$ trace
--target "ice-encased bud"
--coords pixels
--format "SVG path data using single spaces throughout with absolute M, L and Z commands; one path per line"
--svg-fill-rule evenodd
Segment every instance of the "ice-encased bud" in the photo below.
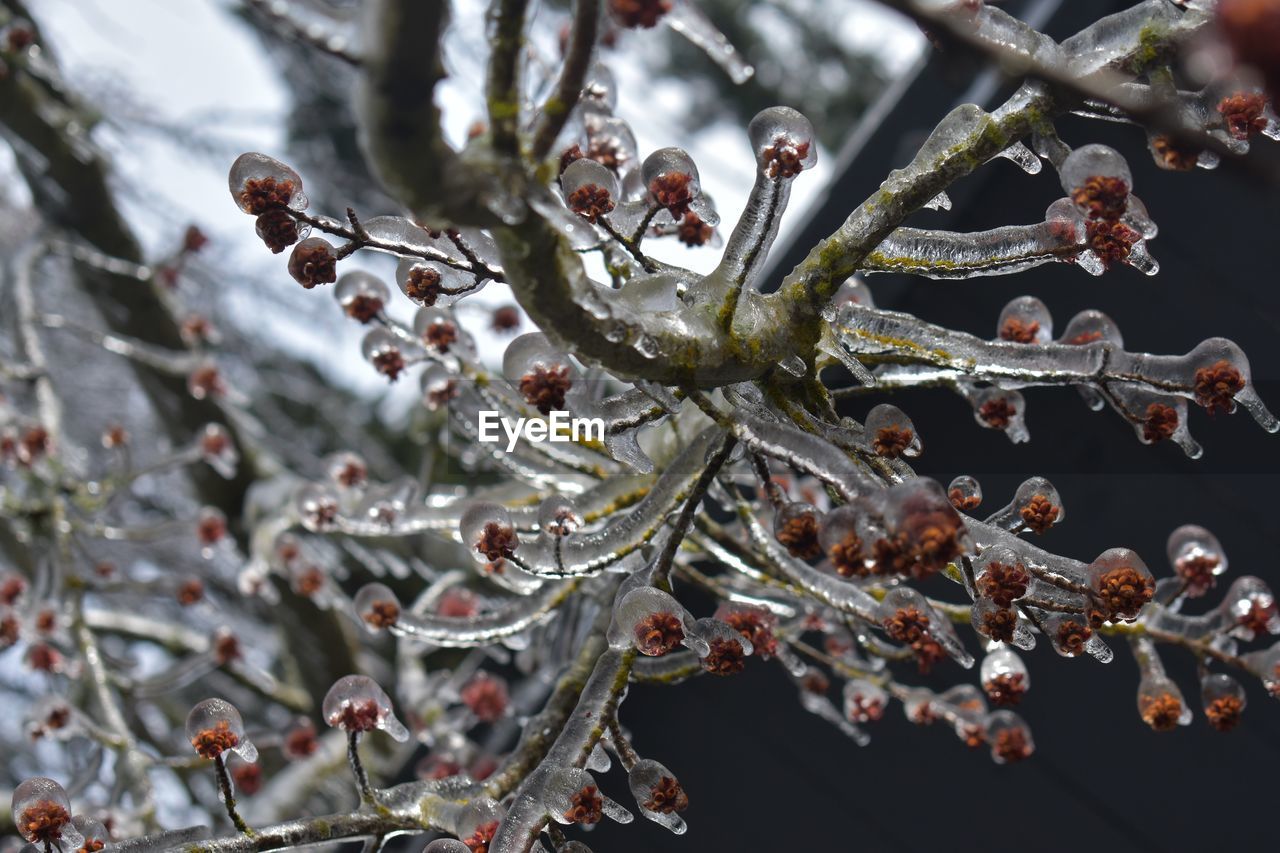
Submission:
M 1099 144 L 1089 144 L 1076 149 L 1065 159 L 1059 170 L 1062 186 L 1082 214 L 1091 219 L 1118 220 L 1127 208 L 1128 196 L 1133 187 L 1132 174 L 1124 157 L 1110 147 Z
M 1206 717 L 1212 727 L 1219 731 L 1229 731 L 1237 726 L 1247 703 L 1247 699 L 1244 687 L 1238 680 L 1229 675 L 1220 673 L 1206 675 L 1200 682 L 1202 707 Z
M 1169 678 L 1161 676 L 1145 676 L 1140 680 L 1137 703 L 1141 718 L 1153 730 L 1159 732 L 1169 731 L 1180 725 L 1187 725 L 1191 722 L 1192 714 L 1179 689 Z
M 399 620 L 402 610 L 401 605 L 395 593 L 384 584 L 375 582 L 364 585 L 357 593 L 353 602 L 354 610 L 362 625 L 371 632 L 376 633 L 395 625 Z
M 1020 296 L 1007 303 L 999 315 L 997 326 L 997 336 L 1000 340 L 1024 344 L 1047 344 L 1052 340 L 1053 324 L 1051 315 L 1046 305 L 1038 298 L 1031 296 Z
M 836 291 L 832 298 L 832 306 L 837 309 L 844 305 L 849 304 L 870 308 L 875 307 L 873 295 L 870 289 L 860 277 L 852 276 L 842 283 Z
M 391 331 L 382 327 L 376 327 L 368 332 L 362 340 L 361 349 L 363 357 L 380 373 L 393 382 L 397 380 L 407 365 L 403 350 L 403 342 Z
M 1018 513 L 1025 528 L 1041 535 L 1055 524 L 1059 523 L 1065 519 L 1065 511 L 1060 495 L 1054 486 L 1046 478 L 1034 476 L 1023 482 L 1016 491 L 1012 503 L 1012 508 Z
M 618 182 L 614 174 L 606 167 L 586 156 L 569 164 L 561 174 L 560 181 L 566 204 L 572 211 L 594 223 L 602 216 L 613 210 L 619 200 Z
M 591 826 L 599 822 L 605 815 L 620 823 L 629 823 L 633 818 L 628 811 L 602 794 L 596 782 L 587 771 L 573 767 L 561 767 L 552 771 L 546 780 L 542 795 L 545 808 L 558 823 L 569 825 L 576 824 Z
M 424 848 L 422 853 L 472 853 L 472 849 L 459 840 L 450 838 L 440 838 L 429 842 Z
M 487 850 L 506 811 L 498 802 L 487 796 L 472 798 L 459 811 L 455 826 L 458 837 L 469 851 Z
M 963 647 L 954 629 L 948 620 L 936 612 L 923 595 L 916 590 L 908 587 L 896 587 L 889 590 L 878 605 L 877 616 L 886 635 L 895 641 L 911 647 L 923 664 L 931 641 L 963 667 L 971 667 L 974 662 L 972 657 Z
M 774 515 L 773 528 L 775 538 L 795 558 L 805 560 L 816 559 L 822 555 L 823 549 L 819 536 L 819 520 L 816 508 L 807 503 L 796 501 L 789 501 L 780 505 Z
M 865 679 L 855 679 L 846 682 L 843 689 L 844 713 L 849 721 L 855 723 L 873 722 L 881 719 L 888 704 L 889 696 L 883 687 Z
M 1062 656 L 1072 657 L 1087 653 L 1103 663 L 1109 662 L 1113 657 L 1113 652 L 1094 632 L 1087 618 L 1082 614 L 1066 613 L 1053 613 L 1046 616 L 1042 621 L 1044 632 L 1050 639 L 1055 650 Z
M 993 387 L 976 391 L 972 398 L 975 420 L 983 427 L 1004 431 L 1013 443 L 1022 443 L 1029 440 L 1024 418 L 1025 414 L 1025 401 L 1021 392 Z
M 376 729 L 382 730 L 399 742 L 407 741 L 410 733 L 395 716 L 390 697 L 372 678 L 362 675 L 349 675 L 338 679 L 328 691 L 322 703 L 322 714 L 326 723 L 333 728 L 341 728 L 349 733 L 366 732 Z
M 186 736 L 197 753 L 207 759 L 219 758 L 226 751 L 233 751 L 246 762 L 253 763 L 257 758 L 257 750 L 245 735 L 244 725 L 240 713 L 231 703 L 219 698 L 210 698 L 196 704 L 188 714 L 185 725 Z
M 910 479 L 889 488 L 885 494 L 883 514 L 886 526 L 900 544 L 905 546 L 907 556 L 914 562 L 909 569 L 914 576 L 927 576 L 942 570 L 951 562 L 972 549 L 972 541 L 963 519 L 951 504 L 939 483 L 931 479 L 922 477 Z
M 111 841 L 110 835 L 102 821 L 89 816 L 77 814 L 72 819 L 72 827 L 82 838 L 81 849 L 90 853 L 99 853 L 112 850 L 114 846 Z
M 395 277 L 398 286 L 407 297 L 417 305 L 425 307 L 450 305 L 465 293 L 478 289 L 471 275 L 442 263 L 410 258 L 405 258 L 398 264 Z
M 45 777 L 33 777 L 22 782 L 14 789 L 12 797 L 12 818 L 20 835 L 29 842 L 46 846 L 55 846 L 61 849 L 65 844 L 77 848 L 83 841 L 72 822 L 69 797 L 62 786 L 52 779 Z
M 582 93 L 582 103 L 584 108 L 590 110 L 597 110 L 606 114 L 612 114 L 616 106 L 618 94 L 618 89 L 615 76 L 605 64 L 600 62 L 594 62 L 589 69 L 585 78 Z
M 979 597 L 973 603 L 970 614 L 971 624 L 978 633 L 996 642 L 1005 643 L 1028 649 L 1034 647 L 1034 637 L 1020 619 L 1017 611 L 1013 607 L 1002 606 L 989 597 Z
M 689 209 L 692 202 L 702 194 L 697 169 L 691 157 L 682 149 L 669 147 L 656 150 L 645 159 L 641 169 L 644 184 L 653 202 L 660 207 L 664 208 L 676 219 L 682 218 Z
M 979 670 L 982 687 L 990 701 L 997 706 L 1018 704 L 1030 686 L 1030 679 L 1026 665 L 1014 651 L 1006 647 L 1001 647 L 994 650 L 984 657 Z
M 753 118 L 748 127 L 748 136 L 757 160 L 757 168 L 769 177 L 785 179 L 794 178 L 802 170 L 813 167 L 817 161 L 817 147 L 813 126 L 805 116 L 790 107 L 777 106 L 763 109 Z
M 817 556 L 824 556 L 830 560 L 833 569 L 843 577 L 860 577 L 866 575 L 869 569 L 867 561 L 871 554 L 870 535 L 866 532 L 871 526 L 866 516 L 866 505 L 858 500 L 836 508 L 822 516 L 819 526 Z
M 706 654 L 699 654 L 702 668 L 713 675 L 729 675 L 741 672 L 745 665 L 745 658 L 753 653 L 752 643 L 739 631 L 727 623 L 715 618 L 702 618 L 695 621 L 693 633 L 705 643 L 708 649 Z
M 947 496 L 953 507 L 960 511 L 969 512 L 981 506 L 983 496 L 980 484 L 975 478 L 969 475 L 959 475 L 951 481 L 947 489 Z
M 339 513 L 339 504 L 334 488 L 326 484 L 313 483 L 302 487 L 295 498 L 295 503 L 303 527 L 312 532 L 324 532 L 334 529 Z
M 360 455 L 350 451 L 340 451 L 327 457 L 323 463 L 328 477 L 339 489 L 360 489 L 368 483 L 368 474 L 367 463 Z
M 380 314 L 390 298 L 390 289 L 380 278 L 362 270 L 352 270 L 339 277 L 334 290 L 335 299 L 348 316 L 362 323 L 368 323 Z
M 703 657 L 710 652 L 709 645 L 695 633 L 694 621 L 686 609 L 671 595 L 654 587 L 642 586 L 628 592 L 617 604 L 609 631 L 610 646 L 620 649 L 632 646 L 645 656 L 663 656 L 683 644 Z
M 1013 602 L 1025 595 L 1031 583 L 1031 576 L 1023 562 L 1013 550 L 1004 546 L 993 546 L 984 549 L 974 561 L 976 591 L 979 596 L 990 599 L 999 607 L 1006 608 L 1011 607 Z
M 913 421 L 895 405 L 887 403 L 881 403 L 872 408 L 866 417 L 864 424 L 864 444 L 876 455 L 887 458 L 895 459 L 901 456 L 912 458 L 919 456 L 922 451 L 923 446 Z
M 454 373 L 442 364 L 438 363 L 429 364 L 420 377 L 420 386 L 422 394 L 423 405 L 430 411 L 439 411 L 458 395 L 458 380 Z
M 479 502 L 471 505 L 462 515 L 460 521 L 460 533 L 464 545 L 478 563 L 486 563 L 513 556 L 520 541 L 509 512 L 498 504 Z
M 413 325 L 415 335 L 432 352 L 444 354 L 452 351 L 459 347 L 469 352 L 471 348 L 465 334 L 452 313 L 437 307 L 423 307 L 416 312 Z
M 1208 530 L 1198 525 L 1188 524 L 1175 529 L 1168 538 L 1167 547 L 1168 558 L 1177 576 L 1182 582 L 1185 594 L 1191 597 L 1200 597 L 1216 584 L 1216 577 L 1226 572 L 1229 563 L 1224 550 L 1215 536 Z
M 1100 341 L 1112 344 L 1118 348 L 1123 348 L 1123 338 L 1114 320 L 1104 313 L 1094 309 L 1088 309 L 1078 313 L 1069 321 L 1058 342 L 1069 345 L 1084 345 Z
M 999 710 L 991 713 L 986 720 L 987 741 L 990 745 L 992 758 L 997 764 L 1013 763 L 1028 758 L 1034 751 L 1034 743 L 1029 727 L 1017 714 L 1006 710 Z
M 1195 402 L 1206 409 L 1210 414 L 1235 412 L 1237 402 L 1246 406 L 1254 417 L 1269 431 L 1276 431 L 1270 425 L 1275 421 L 1266 410 L 1250 385 L 1251 378 L 1248 360 L 1238 346 L 1225 338 L 1211 338 L 1198 345 L 1186 356 L 1181 378 L 1190 388 Z
M 556 349 L 542 333 L 535 332 L 522 335 L 513 340 L 503 355 L 503 375 L 520 393 L 526 402 L 545 415 L 554 410 L 562 410 L 565 406 L 565 396 L 573 384 L 576 372 L 567 355 Z
M 667 828 L 676 834 L 683 834 L 686 830 L 686 823 L 677 815 L 688 807 L 688 798 L 674 774 L 659 762 L 649 759 L 640 759 L 629 773 L 628 780 L 629 786 L 643 816 Z
M 580 529 L 585 522 L 581 513 L 570 499 L 562 495 L 552 495 L 542 501 L 538 513 L 538 527 L 544 533 L 555 538 L 569 536 Z
M 1247 642 L 1263 635 L 1280 633 L 1280 608 L 1268 584 L 1260 578 L 1245 575 L 1238 578 L 1232 583 L 1219 607 L 1229 629 Z
M 460 699 L 481 722 L 493 723 L 505 716 L 510 706 L 510 699 L 506 680 L 484 671 L 478 671 L 463 686 L 459 692 Z
M 1142 609 L 1154 596 L 1154 579 L 1145 564 L 1135 552 L 1126 548 L 1113 548 L 1105 551 L 1088 566 L 1087 571 L 1094 608 L 1088 616 L 1095 625 L 1107 621 L 1134 621 Z
M 221 425 L 212 423 L 204 426 L 199 436 L 199 448 L 202 461 L 225 479 L 234 477 L 239 458 L 238 452 L 227 429 Z
M 229 171 L 228 184 L 233 199 L 243 212 L 259 216 L 271 209 L 287 207 L 297 210 L 305 209 L 308 203 L 303 191 L 303 183 L 297 172 L 280 161 L 260 153 L 250 152 L 241 155 L 234 161 Z

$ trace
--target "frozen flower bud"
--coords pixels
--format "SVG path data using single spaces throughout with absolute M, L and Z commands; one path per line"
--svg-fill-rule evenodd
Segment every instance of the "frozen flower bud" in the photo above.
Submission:
M 310 225 L 300 225 L 296 219 L 283 209 L 271 209 L 258 216 L 255 222 L 255 233 L 273 254 L 279 254 L 310 233 Z
M 225 514 L 215 507 L 203 507 L 198 514 L 196 524 L 196 536 L 201 548 L 202 555 L 207 558 L 212 556 L 214 547 L 222 541 L 227 534 L 227 522 Z
M 1046 305 L 1036 297 L 1028 296 L 1021 296 L 1010 301 L 1002 310 L 997 323 L 997 336 L 1000 340 L 1023 344 L 1046 344 L 1052 340 L 1053 323 L 1050 313 Z
M 95 853 L 112 848 L 110 835 L 103 823 L 95 818 L 83 815 L 75 815 L 72 819 L 72 825 L 75 831 L 83 838 L 79 849 L 75 853 Z
M 691 204 L 702 194 L 697 169 L 689 155 L 680 148 L 662 148 L 652 153 L 645 159 L 641 170 L 645 186 L 654 204 L 667 210 L 673 218 L 680 220 L 689 210 Z
M 1216 584 L 1216 578 L 1227 570 L 1228 562 L 1225 552 L 1218 540 L 1210 531 L 1197 525 L 1187 524 L 1176 529 L 1170 534 L 1167 544 L 1168 558 L 1182 584 L 1185 594 L 1191 597 L 1200 597 Z
M 1268 131 L 1273 121 L 1267 117 L 1267 95 L 1261 92 L 1237 92 L 1220 100 L 1216 108 L 1230 136 L 1235 140 L 1246 141 L 1255 134 Z
M 770 178 L 783 179 L 793 178 L 803 170 L 815 166 L 817 158 L 817 148 L 813 127 L 807 118 L 797 111 L 788 107 L 777 106 L 763 110 L 754 117 L 748 127 L 748 136 L 757 158 L 757 168 Z
M 508 511 L 500 505 L 482 502 L 473 504 L 464 512 L 460 520 L 460 532 L 464 546 L 468 548 L 477 562 L 484 563 L 512 557 L 519 543 L 517 532 Z
M 285 733 L 282 747 L 286 757 L 296 760 L 310 756 L 318 750 L 319 744 L 315 727 L 310 720 L 302 718 Z
M 27 582 L 22 576 L 15 574 L 8 574 L 0 583 L 0 604 L 11 607 L 17 603 L 27 589 Z
M 204 583 L 198 578 L 193 577 L 181 582 L 175 594 L 175 598 L 182 607 L 189 607 L 195 605 L 203 599 L 205 594 Z
M 529 333 L 518 337 L 508 346 L 503 358 L 503 374 L 512 385 L 517 388 L 526 402 L 544 415 L 565 408 L 565 398 L 574 381 L 575 371 L 567 356 L 555 349 L 542 333 Z
M 34 777 L 21 783 L 14 789 L 12 797 L 12 818 L 20 835 L 31 843 L 61 849 L 65 844 L 76 848 L 83 840 L 72 823 L 69 798 L 62 786 L 55 781 L 46 777 Z
M 213 362 L 205 362 L 196 367 L 188 376 L 187 383 L 188 392 L 195 400 L 214 399 L 220 398 L 226 395 L 228 388 L 219 368 Z M 28 445 L 24 436 L 24 446 Z
M 906 587 L 895 587 L 887 592 L 878 607 L 877 614 L 885 633 L 889 638 L 910 648 L 915 655 L 921 672 L 927 672 L 947 655 L 952 656 L 965 667 L 972 666 L 973 660 L 963 649 L 950 623 L 936 612 L 919 591 Z
M 663 656 L 683 644 L 704 656 L 711 651 L 706 642 L 696 635 L 693 619 L 679 602 L 666 592 L 652 587 L 643 586 L 629 591 L 617 605 L 609 631 L 609 644 L 615 648 L 633 647 L 646 656 Z
M 221 476 L 227 479 L 234 477 L 239 456 L 229 433 L 226 428 L 219 424 L 207 424 L 201 431 L 198 442 L 201 459 Z
M 337 257 L 332 245 L 321 237 L 310 237 L 300 241 L 295 245 L 288 262 L 288 273 L 307 290 L 319 285 L 333 283 L 337 276 L 336 271 Z
M 1031 582 L 1031 575 L 1022 562 L 1012 550 L 1001 546 L 986 548 L 975 562 L 975 582 L 979 596 L 992 600 L 998 607 L 1007 608 L 1012 606 L 1013 602 L 1025 595 Z
M 1192 370 L 1191 385 L 1195 402 L 1206 409 L 1210 415 L 1235 412 L 1237 396 L 1246 390 L 1250 380 L 1250 373 L 1247 359 L 1232 342 L 1220 338 L 1204 341 L 1186 357 Z
M 893 537 L 894 544 L 906 558 L 905 569 L 916 577 L 925 577 L 940 571 L 970 549 L 971 542 L 963 520 L 952 505 L 937 482 L 926 478 L 915 478 L 891 487 L 886 494 L 884 514 L 886 525 Z
M 959 511 L 969 512 L 979 507 L 982 502 L 982 491 L 979 483 L 974 477 L 967 475 L 961 475 L 953 479 L 949 485 L 947 491 L 948 498 L 952 505 Z
M 632 29 L 652 29 L 672 8 L 674 0 L 607 0 L 610 14 L 621 27 Z
M 837 309 L 847 305 L 853 305 L 871 308 L 876 306 L 871 290 L 862 279 L 856 276 L 851 276 L 842 283 L 836 291 L 832 298 L 832 306 Z
M 1036 476 L 1028 479 L 1021 484 L 1015 494 L 1012 504 L 1013 509 L 1017 512 L 1024 528 L 1038 534 L 1042 534 L 1055 524 L 1061 522 L 1066 516 L 1059 493 L 1047 479 Z
M 121 424 L 113 424 L 104 430 L 101 436 L 101 444 L 106 449 L 114 449 L 127 447 L 129 445 L 130 435 Z
M 1011 608 L 1002 607 L 990 599 L 980 597 L 974 601 L 971 610 L 971 622 L 975 630 L 982 635 L 996 642 L 1022 645 L 1025 641 L 1025 631 L 1020 624 L 1017 612 Z
M 362 340 L 361 348 L 364 358 L 381 374 L 391 382 L 395 382 L 406 367 L 407 363 L 402 351 L 402 342 L 395 334 L 385 328 L 378 327 L 369 331 Z
M 1089 144 L 1076 149 L 1065 159 L 1059 171 L 1063 188 L 1081 212 L 1091 220 L 1118 221 L 1125 213 L 1133 183 L 1132 175 L 1125 159 L 1115 149 L 1099 144 Z
M 479 289 L 475 276 L 442 263 L 406 258 L 400 262 L 396 272 L 396 280 L 403 293 L 416 304 L 423 307 L 446 307 L 457 301 L 461 296 Z
M 247 739 L 240 713 L 231 703 L 219 698 L 209 698 L 195 705 L 189 713 L 185 725 L 186 736 L 197 754 L 207 759 L 218 758 L 228 751 L 232 751 L 248 762 L 256 761 L 257 751 L 253 744 Z
M 767 660 L 777 653 L 777 640 L 775 634 L 778 619 L 773 613 L 761 607 L 727 602 L 720 605 L 716 611 L 715 618 L 722 621 L 738 631 L 743 638 L 750 644 L 753 654 Z
M 1201 693 L 1202 705 L 1207 720 L 1214 729 L 1223 732 L 1230 731 L 1238 725 L 1247 701 L 1243 685 L 1230 675 L 1216 673 L 1205 676 L 1201 682 Z
M 395 625 L 399 620 L 402 610 L 399 600 L 393 591 L 382 583 L 370 583 L 362 587 L 357 593 L 353 602 L 355 611 L 362 624 L 372 632 L 379 632 Z
M 1088 617 L 1095 625 L 1106 621 L 1134 621 L 1144 606 L 1153 599 L 1154 591 L 1154 579 L 1141 558 L 1132 550 L 1124 548 L 1115 548 L 1105 551 L 1088 566 L 1088 574 L 1094 608 Z
M 307 206 L 307 200 L 303 192 L 302 180 L 294 170 L 278 160 L 256 152 L 241 154 L 233 163 L 229 173 L 229 188 L 233 198 L 243 212 L 257 216 L 274 209 L 287 208 L 302 210 Z
M 629 772 L 628 781 L 632 794 L 643 816 L 669 829 L 677 834 L 683 834 L 687 827 L 678 814 L 687 809 L 689 802 L 687 795 L 673 773 L 660 763 L 650 759 L 640 759 Z
M 479 671 L 464 684 L 460 691 L 460 698 L 467 707 L 482 723 L 494 723 L 506 715 L 509 707 L 509 695 L 506 680 L 483 671 Z
M 503 305 L 493 310 L 490 320 L 490 329 L 500 334 L 512 333 L 519 328 L 521 321 L 520 309 L 514 305 Z
M 328 725 L 335 728 L 341 728 L 349 733 L 363 733 L 378 729 L 385 732 L 398 742 L 406 742 L 410 733 L 395 716 L 389 696 L 373 679 L 362 675 L 348 675 L 337 680 L 327 693 L 322 703 L 322 715 Z
M 980 667 L 980 681 L 987 696 L 995 706 L 1009 706 L 1018 704 L 1031 685 L 1026 665 L 1017 654 L 1007 647 L 1000 647 L 985 656 Z
M 1177 725 L 1187 725 L 1191 722 L 1192 714 L 1176 685 L 1169 678 L 1147 676 L 1140 681 L 1137 704 L 1142 720 L 1153 730 L 1159 732 L 1172 731 Z
M 911 458 L 919 456 L 923 447 L 912 420 L 895 405 L 883 403 L 872 408 L 865 419 L 864 441 L 867 447 L 878 456 L 894 459 L 904 456 Z
M 433 840 L 426 845 L 421 853 L 472 853 L 472 848 L 457 839 L 442 838 Z
M 414 331 L 417 336 L 429 350 L 440 354 L 448 353 L 461 345 L 464 350 L 470 350 L 470 346 L 452 313 L 436 308 L 422 308 L 416 313 L 414 321 Z
M 493 799 L 484 796 L 471 799 L 459 812 L 456 824 L 456 830 L 459 838 L 471 853 L 486 853 L 499 825 L 505 814 L 505 810 Z
M 822 555 L 823 549 L 819 539 L 819 524 L 817 511 L 811 504 L 800 502 L 788 502 L 781 505 L 775 513 L 773 525 L 775 538 L 795 558 L 805 560 L 816 559 Z
M 560 181 L 567 206 L 575 213 L 594 223 L 602 216 L 613 210 L 618 199 L 618 188 L 617 179 L 611 171 L 599 163 L 588 158 L 583 158 L 570 163 L 561 174 Z
M 881 719 L 888 704 L 889 696 L 883 687 L 861 678 L 847 681 L 843 689 L 844 711 L 846 718 L 853 723 L 864 723 L 877 721 Z
M 557 822 L 565 825 L 576 824 L 590 826 L 598 823 L 606 814 L 612 819 L 621 823 L 629 823 L 632 819 L 631 814 L 601 793 L 595 781 L 588 772 L 574 767 L 563 767 L 552 771 L 546 781 L 542 796 L 546 809 Z
M 317 483 L 306 485 L 299 490 L 295 502 L 303 527 L 312 532 L 325 532 L 331 530 L 336 526 L 339 513 L 339 504 L 333 489 L 326 485 Z
M 1270 588 L 1265 581 L 1253 576 L 1241 576 L 1232 583 L 1219 608 L 1230 630 L 1247 642 L 1261 636 L 1280 633 L 1280 609 Z
M 539 529 L 548 536 L 555 538 L 568 536 L 580 530 L 585 520 L 572 501 L 562 495 L 553 495 L 543 500 L 539 507 L 538 518 Z
M 742 633 L 727 623 L 715 618 L 704 618 L 695 621 L 694 632 L 707 644 L 708 650 L 705 655 L 700 655 L 701 667 L 708 673 L 723 676 L 737 674 L 745 668 L 745 658 L 753 652 L 752 644 Z
M 423 404 L 429 411 L 438 411 L 458 396 L 459 389 L 457 377 L 446 367 L 439 363 L 432 363 L 421 373 L 420 382 Z
M 1004 431 L 1013 442 L 1020 443 L 1029 440 L 1024 421 L 1025 403 L 1021 392 L 994 388 L 981 389 L 973 397 L 975 420 L 983 427 Z
M 988 716 L 986 722 L 987 741 L 990 745 L 993 760 L 998 764 L 1014 763 L 1028 758 L 1034 751 L 1034 744 L 1029 727 L 1022 719 L 1012 712 L 1005 710 L 997 710 Z
M 1101 341 L 1123 348 L 1123 338 L 1115 322 L 1105 313 L 1092 309 L 1077 313 L 1067 325 L 1062 335 L 1059 339 L 1060 343 L 1079 346 Z
M 328 478 L 341 489 L 359 489 L 365 486 L 368 480 L 367 464 L 363 458 L 357 454 L 349 451 L 343 451 L 331 455 L 324 460 L 324 465 Z
M 819 533 L 820 552 L 827 557 L 836 573 L 843 577 L 861 577 L 870 573 L 866 559 L 870 556 L 864 534 L 866 506 L 860 502 L 852 502 L 826 513 L 822 518 Z
M 344 274 L 338 279 L 334 292 L 335 298 L 347 316 L 363 324 L 367 324 L 379 316 L 390 297 L 390 290 L 381 279 L 365 271 L 355 270 Z
M 1074 657 L 1087 653 L 1105 663 L 1111 660 L 1112 652 L 1094 633 L 1086 617 L 1082 614 L 1054 613 L 1048 615 L 1043 621 L 1044 631 L 1059 654 L 1066 657 Z

